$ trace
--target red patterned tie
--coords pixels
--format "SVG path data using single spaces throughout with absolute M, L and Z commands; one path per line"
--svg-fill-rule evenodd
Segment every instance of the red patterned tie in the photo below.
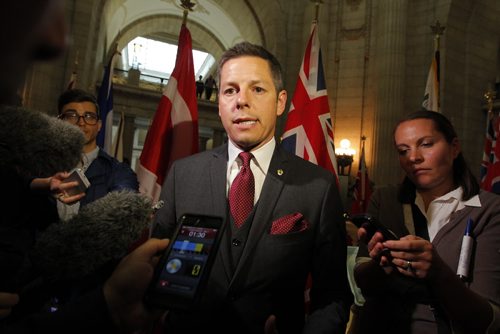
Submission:
M 253 156 L 250 152 L 240 152 L 239 157 L 243 163 L 239 173 L 232 183 L 229 193 L 229 200 L 230 210 L 236 227 L 241 227 L 252 210 L 254 202 L 255 185 L 253 173 L 250 168 L 250 162 Z

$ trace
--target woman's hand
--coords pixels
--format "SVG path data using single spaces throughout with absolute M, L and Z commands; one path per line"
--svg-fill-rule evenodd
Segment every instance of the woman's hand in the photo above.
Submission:
M 446 266 L 435 250 L 431 242 L 413 235 L 409 235 L 397 240 L 384 241 L 381 246 L 390 250 L 391 260 L 392 265 L 402 274 L 406 276 L 427 279 L 435 274 L 438 270 L 444 266 Z
M 366 240 L 368 233 L 365 228 L 361 227 L 358 230 L 358 238 L 367 245 L 368 252 L 370 257 L 382 267 L 387 274 L 392 273 L 393 269 L 391 265 L 391 258 L 389 253 L 387 249 L 383 244 L 385 240 L 383 236 L 380 232 L 376 232 L 370 240 Z

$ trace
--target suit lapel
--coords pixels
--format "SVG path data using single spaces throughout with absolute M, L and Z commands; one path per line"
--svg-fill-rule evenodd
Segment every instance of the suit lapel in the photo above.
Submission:
M 212 159 L 209 167 L 210 169 L 210 179 L 212 192 L 211 196 L 212 206 L 214 208 L 214 212 L 221 213 L 226 225 L 224 234 L 227 235 L 227 230 L 231 227 L 227 226 L 229 224 L 228 215 L 228 205 L 226 195 L 227 159 L 228 161 L 227 145 L 222 146 L 214 149 Z M 229 279 L 231 276 L 232 271 L 231 264 L 231 256 L 227 249 L 228 246 L 226 242 L 227 238 L 223 238 L 220 246 L 222 249 L 218 253 L 222 261 L 225 274 Z
M 212 158 L 209 166 L 210 170 L 210 178 L 211 186 L 208 188 L 211 189 L 211 196 L 212 207 L 214 208 L 213 212 L 220 213 L 224 215 L 227 211 L 226 190 L 227 158 L 227 145 L 224 146 L 213 151 Z
M 280 148 L 277 146 L 273 155 L 263 186 L 247 240 L 245 248 L 239 261 L 232 281 L 230 287 L 232 287 L 238 279 L 238 277 L 245 277 L 244 273 L 248 267 L 246 263 L 252 256 L 263 233 L 266 233 L 266 228 L 269 226 L 276 203 L 283 189 L 285 183 L 284 181 L 287 175 L 287 159 Z
M 467 216 L 471 216 L 470 215 L 474 207 L 466 206 L 464 208 L 458 211 L 453 213 L 450 217 L 450 221 L 441 228 L 438 232 L 434 238 L 432 242 L 434 244 L 438 244 L 444 236 L 448 234 L 452 230 L 458 228 L 462 228 L 463 230 L 463 225 L 458 224 L 457 222 L 466 221 Z

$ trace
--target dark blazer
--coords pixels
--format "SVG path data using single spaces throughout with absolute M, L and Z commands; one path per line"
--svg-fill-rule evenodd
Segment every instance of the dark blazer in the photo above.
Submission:
M 96 200 L 105 196 L 110 192 L 123 190 L 138 191 L 139 186 L 136 174 L 127 164 L 120 162 L 106 153 L 103 149 L 99 149 L 98 155 L 85 172 L 85 175 L 91 184 L 87 189 L 84 196 L 80 201 L 80 207 L 84 206 Z M 59 220 L 57 208 L 57 200 L 52 196 L 48 196 L 44 195 L 32 195 L 33 199 L 33 205 L 37 205 L 37 224 L 45 227 Z
M 486 299 L 493 305 L 500 305 L 500 257 L 498 253 L 500 242 L 500 196 L 483 190 L 479 194 L 480 207 L 467 206 L 451 214 L 449 222 L 441 228 L 432 241 L 433 246 L 442 260 L 452 271 L 456 272 L 458 265 L 464 232 L 469 218 L 473 222 L 471 234 L 475 240 L 469 268 L 469 277 L 466 283 L 469 289 Z M 383 286 L 375 291 L 363 291 L 366 301 L 358 319 L 360 332 L 387 333 L 434 333 L 438 326 L 451 326 L 444 313 L 440 313 L 439 303 L 425 281 L 405 277 L 397 273 L 388 276 Z M 398 194 L 399 187 L 392 184 L 378 188 L 371 197 L 367 211 L 375 216 L 385 225 L 401 237 L 411 233 L 405 224 L 402 198 Z M 360 245 L 358 257 L 368 257 L 368 252 L 365 245 Z M 490 327 L 491 333 L 496 332 L 499 321 Z M 498 306 L 493 309 L 495 319 L 499 319 Z M 456 296 L 457 303 L 461 301 L 460 296 Z M 442 323 L 435 321 L 435 315 Z
M 126 164 L 120 162 L 108 154 L 103 149 L 99 149 L 97 158 L 93 161 L 85 172 L 86 176 L 90 182 L 90 186 L 86 191 L 86 196 L 81 199 L 80 204 L 83 206 L 105 196 L 109 192 L 127 189 L 134 191 L 138 191 L 138 181 L 135 172 Z
M 185 314 L 170 312 L 167 321 L 167 332 L 190 332 L 211 329 L 218 333 L 263 333 L 265 320 L 272 314 L 276 315 L 279 333 L 301 333 L 304 323 L 304 290 L 308 273 L 312 273 L 311 307 L 314 312 L 308 325 L 310 332 L 319 333 L 323 330 L 329 333 L 344 333 L 352 300 L 346 273 L 346 244 L 345 225 L 342 216 L 343 209 L 334 175 L 324 169 L 304 160 L 277 147 L 274 152 L 259 200 L 256 206 L 246 242 L 242 244 L 241 257 L 235 268 L 231 267 L 231 248 L 234 247 L 227 236 L 230 230 L 228 225 L 206 289 L 202 298 L 200 311 Z M 226 196 L 227 144 L 213 150 L 200 153 L 174 163 L 163 186 L 161 196 L 166 204 L 156 213 L 153 237 L 170 237 L 175 229 L 177 219 L 184 213 L 208 214 L 222 217 L 229 221 L 228 201 Z M 279 218 L 294 213 L 301 213 L 309 225 L 306 230 L 284 234 L 271 234 L 271 224 Z

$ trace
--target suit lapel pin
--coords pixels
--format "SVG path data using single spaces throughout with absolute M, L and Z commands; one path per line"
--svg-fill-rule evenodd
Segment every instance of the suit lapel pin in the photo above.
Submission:
M 277 173 L 278 176 L 282 176 L 284 173 L 285 172 L 281 169 L 279 169 L 278 168 Z

